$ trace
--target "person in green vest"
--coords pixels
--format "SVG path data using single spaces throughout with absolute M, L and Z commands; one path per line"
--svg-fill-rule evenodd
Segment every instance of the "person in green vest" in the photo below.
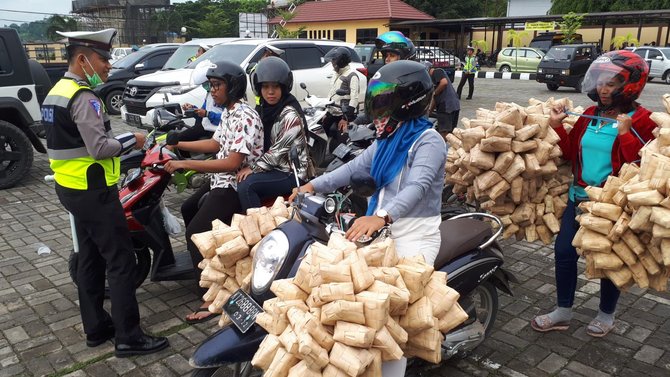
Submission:
M 119 156 L 133 148 L 140 149 L 146 140 L 143 134 L 130 132 L 114 137 L 111 132 L 110 122 L 102 99 L 92 89 L 106 81 L 111 67 L 109 60 L 112 41 L 117 32 L 114 28 L 96 32 L 81 31 L 57 33 L 68 38 L 67 52 L 69 68 L 62 79 L 55 84 L 44 101 L 41 110 L 45 130 L 50 167 L 54 173 L 56 193 L 62 205 L 73 215 L 79 249 L 77 270 L 78 292 L 80 310 L 87 346 L 96 347 L 115 337 L 115 356 L 124 357 L 154 353 L 169 346 L 167 338 L 146 335 L 140 327 L 140 317 L 135 291 L 134 273 L 136 266 L 132 242 L 118 194 L 117 184 L 120 170 Z M 111 315 L 103 307 L 106 275 L 108 280 L 111 300 Z
M 196 60 L 203 54 L 209 50 L 212 46 L 208 44 L 204 43 L 200 43 L 195 55 L 190 57 L 187 61 L 187 63 L 190 63 Z
M 468 82 L 468 96 L 465 98 L 468 100 L 472 99 L 472 97 L 474 90 L 474 79 L 477 73 L 479 67 L 476 56 L 474 54 L 475 49 L 471 46 L 467 46 L 467 54 L 464 59 L 462 63 L 462 74 L 461 79 L 458 86 L 457 92 L 459 100 L 461 99 L 461 93 L 466 81 Z

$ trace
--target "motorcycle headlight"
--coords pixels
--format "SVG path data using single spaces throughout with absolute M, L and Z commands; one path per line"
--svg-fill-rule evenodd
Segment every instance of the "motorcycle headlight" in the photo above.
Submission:
M 333 214 L 335 212 L 336 208 L 336 202 L 334 198 L 330 197 L 328 197 L 325 201 L 323 206 L 324 206 L 325 211 L 329 214 Z
M 174 86 L 170 86 L 164 87 L 158 90 L 158 93 L 162 93 L 160 94 L 166 93 L 176 95 L 185 93 L 190 91 L 198 87 L 200 85 L 176 85 Z
M 253 294 L 260 295 L 267 291 L 284 262 L 289 250 L 289 242 L 287 237 L 283 231 L 279 230 L 273 230 L 262 240 L 254 255 L 252 267 L 251 289 Z

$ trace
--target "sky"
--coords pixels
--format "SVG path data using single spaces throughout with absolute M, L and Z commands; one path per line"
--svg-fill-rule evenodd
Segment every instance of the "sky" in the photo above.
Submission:
M 43 19 L 49 16 L 44 14 L 37 14 L 10 12 L 6 10 L 48 13 L 53 14 L 69 14 L 72 9 L 72 0 L 29 0 L 25 1 L 9 0 L 0 0 L 0 25 L 9 25 L 13 23 L 21 24 L 21 23 L 35 21 Z M 171 3 L 180 3 L 188 0 L 171 0 Z

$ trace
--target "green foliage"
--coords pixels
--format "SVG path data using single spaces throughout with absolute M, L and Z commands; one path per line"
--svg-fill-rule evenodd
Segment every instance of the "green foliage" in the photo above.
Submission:
M 670 9 L 670 0 L 591 0 L 587 1 L 583 0 L 552 0 L 552 6 L 548 14 L 566 14 L 570 12 L 583 13 L 609 12 L 618 11 L 632 11 L 645 10 Z
M 15 29 L 19 35 L 21 41 L 25 43 L 38 42 L 43 42 L 47 40 L 46 33 L 47 24 L 46 20 L 41 20 L 28 23 L 24 23 L 19 25 L 15 23 L 9 25 L 9 27 Z
M 233 37 L 239 35 L 239 13 L 258 13 L 263 12 L 267 4 L 267 0 L 198 0 L 178 3 L 171 9 L 159 12 L 154 16 L 158 20 L 163 20 L 163 24 L 156 27 L 158 32 L 179 32 L 182 26 L 186 27 L 189 38 L 222 37 Z
M 486 17 L 501 17 L 506 15 L 507 7 L 507 0 L 474 0 L 455 2 L 428 0 L 405 0 L 406 3 L 436 18 L 457 19 L 463 18 Z
M 629 33 L 624 36 L 618 36 L 612 39 L 612 44 L 615 48 L 617 50 L 621 49 L 624 47 L 631 46 L 635 45 L 635 46 L 639 45 L 639 41 L 635 37 L 634 38 L 632 33 Z
M 568 44 L 572 43 L 576 40 L 575 35 L 577 30 L 582 26 L 583 14 L 577 14 L 573 12 L 570 12 L 562 17 L 563 21 L 560 24 L 560 28 L 565 36 L 563 42 L 563 43 Z
M 482 49 L 480 50 L 484 52 L 488 51 L 488 43 L 487 41 L 482 39 L 483 40 L 475 40 L 471 41 L 471 46 L 475 48 L 476 49 Z
M 76 31 L 78 28 L 78 24 L 77 20 L 73 18 L 65 17 L 58 15 L 53 15 L 46 20 L 47 26 L 45 32 L 46 36 L 49 40 L 54 41 L 64 38 L 56 33 L 58 31 Z
M 507 31 L 506 37 L 506 41 L 512 43 L 512 46 L 517 48 L 522 46 L 523 44 L 523 39 L 528 37 L 529 35 L 528 31 L 522 30 L 524 31 L 517 31 L 513 29 L 511 29 Z

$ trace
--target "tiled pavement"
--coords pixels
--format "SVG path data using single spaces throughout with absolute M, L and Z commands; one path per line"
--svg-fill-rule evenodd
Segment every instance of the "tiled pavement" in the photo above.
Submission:
M 125 359 L 115 359 L 111 341 L 97 348 L 86 348 L 79 315 L 76 290 L 67 272 L 67 259 L 71 249 L 68 219 L 57 200 L 53 188 L 41 180 L 49 172 L 46 157 L 37 155 L 30 175 L 17 187 L 0 192 L 0 376 L 185 376 L 190 374 L 188 360 L 196 345 L 216 329 L 216 321 L 194 326 L 185 325 L 181 319 L 199 302 L 191 282 L 144 283 L 137 293 L 143 326 L 148 331 L 168 336 L 171 347 L 154 355 Z M 567 332 L 540 334 L 530 328 L 529 321 L 534 315 L 551 309 L 554 304 L 553 249 L 538 244 L 504 242 L 506 265 L 522 283 L 513 286 L 515 297 L 500 295 L 500 310 L 491 336 L 470 355 L 463 359 L 447 361 L 440 365 L 417 365 L 408 369 L 408 375 L 425 376 L 607 376 L 670 376 L 670 295 L 632 290 L 621 296 L 615 331 L 602 339 L 594 339 L 585 334 L 585 326 L 597 312 L 599 284 L 579 277 L 575 320 Z M 188 193 L 176 194 L 168 194 L 168 205 L 175 214 Z M 36 251 L 41 242 L 52 248 L 51 254 L 39 256 Z M 183 236 L 172 239 L 176 250 L 183 250 Z M 117 119 L 114 123 L 117 130 L 124 128 Z M 474 112 L 474 104 L 467 112 Z

